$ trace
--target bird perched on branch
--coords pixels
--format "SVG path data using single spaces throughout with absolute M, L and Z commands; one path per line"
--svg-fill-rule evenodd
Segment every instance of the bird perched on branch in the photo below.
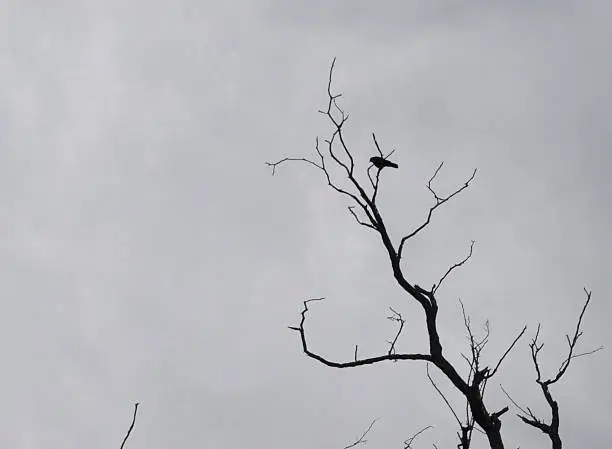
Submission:
M 380 170 L 381 169 L 385 167 L 389 167 L 398 168 L 398 165 L 381 157 L 377 156 L 375 156 L 370 158 L 370 162 L 376 167 Z

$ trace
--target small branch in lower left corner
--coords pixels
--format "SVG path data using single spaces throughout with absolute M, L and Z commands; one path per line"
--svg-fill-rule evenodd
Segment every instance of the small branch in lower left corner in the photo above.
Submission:
M 136 416 L 139 404 L 137 401 L 134 406 L 134 411 L 132 421 L 130 426 L 121 444 L 120 449 L 124 449 L 124 446 L 130 435 L 133 429 L 135 424 Z
M 424 432 L 429 429 L 434 428 L 432 427 L 434 426 L 430 425 L 425 427 L 418 431 L 406 440 L 404 442 L 404 449 L 412 449 L 412 445 L 415 439 Z
M 344 449 L 349 449 L 354 447 L 360 444 L 364 444 L 368 442 L 365 438 L 370 431 L 371 430 L 378 419 L 379 418 L 377 418 L 372 421 L 367 429 L 352 443 L 344 447 Z

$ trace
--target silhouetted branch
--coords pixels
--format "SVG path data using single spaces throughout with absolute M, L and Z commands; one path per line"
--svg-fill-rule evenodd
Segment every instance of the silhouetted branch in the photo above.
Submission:
M 462 426 L 462 422 L 461 421 L 448 400 L 446 397 L 439 388 L 431 376 L 429 372 L 429 365 L 426 365 L 426 374 L 430 382 L 434 388 L 442 398 L 445 403 L 451 412 L 457 422 L 460 426 Z
M 569 366 L 572 359 L 597 352 L 603 348 L 603 346 L 587 352 L 579 354 L 574 354 L 574 351 L 579 339 L 582 335 L 581 326 L 584 315 L 591 299 L 591 292 L 584 288 L 583 289 L 587 297 L 577 321 L 575 331 L 571 339 L 566 333 L 566 340 L 568 344 L 568 355 L 564 361 L 561 364 L 555 377 L 547 383 L 550 385 L 557 382 L 565 373 Z
M 376 231 L 376 227 L 375 227 L 371 224 L 363 221 L 358 217 L 354 210 L 355 207 L 353 206 L 348 206 L 348 209 L 357 222 L 359 224 L 372 229 Z
M 524 415 L 529 414 L 526 410 L 517 403 L 503 387 L 500 383 L 500 387 L 503 392 L 506 396 L 512 403 L 515 407 L 517 407 Z
M 328 104 L 326 109 L 318 111 L 326 116 L 335 128 L 330 138 L 324 140 L 326 147 L 325 156 L 321 150 L 318 137 L 316 141 L 315 149 L 319 157 L 319 163 L 306 158 L 296 158 L 286 157 L 276 162 L 266 162 L 267 165 L 272 167 L 273 176 L 277 166 L 285 162 L 296 161 L 305 162 L 321 170 L 324 174 L 328 184 L 335 191 L 352 199 L 364 212 L 368 221 L 360 220 L 352 208 L 348 209 L 358 223 L 373 229 L 378 229 L 379 225 L 373 210 L 377 188 L 375 190 L 373 198 L 370 198 L 355 177 L 355 164 L 354 159 L 346 144 L 343 133 L 343 127 L 348 119 L 348 114 L 338 105 L 337 100 L 342 94 L 333 94 L 331 89 L 335 57 L 330 68 L 327 90 L 328 96 Z M 353 193 L 341 187 L 333 180 L 325 162 L 329 158 L 346 173 L 347 177 L 357 193 Z M 337 143 L 341 147 L 345 160 L 337 154 L 334 148 Z M 339 114 L 339 118 L 335 117 L 334 113 Z
M 317 164 L 317 163 L 306 158 L 298 158 L 286 157 L 276 162 L 266 162 L 266 165 L 272 167 L 272 175 L 275 175 L 276 168 L 277 166 L 289 161 L 300 161 L 308 163 L 312 165 L 321 170 L 324 170 L 323 166 Z
M 522 329 L 515 338 L 500 358 L 495 366 L 492 370 L 487 367 L 480 369 L 480 361 L 482 352 L 488 343 L 490 335 L 490 326 L 488 321 L 485 322 L 485 334 L 481 339 L 477 339 L 472 331 L 470 319 L 466 312 L 462 301 L 459 298 L 465 328 L 468 334 L 470 346 L 471 357 L 469 358 L 462 354 L 462 356 L 467 363 L 470 369 L 468 378 L 472 380 L 471 385 L 475 387 L 482 387 L 481 391 L 483 395 L 487 380 L 493 377 L 497 372 L 502 363 L 526 331 L 527 325 Z
M 378 419 L 379 418 L 375 418 L 370 424 L 368 428 L 364 431 L 362 435 L 357 438 L 356 441 L 351 444 L 344 447 L 344 449 L 349 449 L 356 446 L 360 444 L 364 444 L 368 441 L 365 438 L 370 431 L 371 430 Z
M 399 323 L 399 327 L 397 332 L 393 340 L 388 342 L 390 346 L 388 353 L 389 355 L 396 353 L 395 349 L 395 345 L 405 325 L 405 321 L 400 313 L 396 311 L 391 307 L 389 307 L 393 314 L 392 316 L 387 317 L 387 319 L 394 321 Z
M 372 200 L 373 203 L 376 203 L 376 200 L 379 189 L 379 185 L 380 177 L 381 170 L 379 168 L 376 172 L 376 181 L 372 181 L 371 170 L 374 166 L 372 163 L 367 170 L 367 174 L 371 185 L 373 189 Z M 389 154 L 385 155 L 382 151 L 376 137 L 375 133 L 372 133 L 373 142 L 380 156 L 384 159 L 386 159 L 392 155 L 396 150 L 392 150 Z
M 461 432 L 457 432 L 457 436 L 460 442 L 457 447 L 463 449 L 469 449 L 471 443 L 471 439 L 474 428 L 474 420 L 473 415 L 469 411 L 469 404 L 466 400 L 466 420 L 465 424 L 461 421 L 448 400 L 437 385 L 433 379 L 429 372 L 428 365 L 426 366 L 426 374 L 431 384 L 441 397 L 451 412 L 458 424 Z
M 445 197 L 440 197 L 431 186 L 431 184 L 443 166 L 444 162 L 441 162 L 430 179 L 427 184 L 427 189 L 431 192 L 435 199 L 435 203 L 429 210 L 428 215 L 424 223 L 423 223 L 414 230 L 402 238 L 399 245 L 397 255 L 401 259 L 405 243 L 411 238 L 418 234 L 422 230 L 430 223 L 433 213 L 438 207 L 442 205 L 467 188 L 468 188 L 470 183 L 475 177 L 477 170 L 475 168 L 472 174 L 464 184 L 464 185 L 459 188 L 449 195 Z
M 137 408 L 138 410 L 139 403 L 135 403 L 134 407 L 133 418 L 130 426 L 121 444 L 120 449 L 123 449 L 125 444 L 129 437 L 134 427 L 137 413 Z
M 448 275 L 455 269 L 462 266 L 463 265 L 471 258 L 473 251 L 473 247 L 475 242 L 476 241 L 472 240 L 470 246 L 469 252 L 468 254 L 464 259 L 457 263 L 451 266 L 438 282 L 436 286 L 436 283 L 432 288 L 432 293 L 434 293 L 435 294 L 437 290 Z
M 468 335 L 468 339 L 470 348 L 470 356 L 469 358 L 463 354 L 461 354 L 468 364 L 469 368 L 468 377 L 468 382 L 471 381 L 472 385 L 478 386 L 478 384 L 474 383 L 474 377 L 476 373 L 483 372 L 480 368 L 480 362 L 481 354 L 488 342 L 490 334 L 490 328 L 489 323 L 487 320 L 484 326 L 485 332 L 484 336 L 479 339 L 475 336 L 472 330 L 470 317 L 467 314 L 463 302 L 459 299 L 465 328 Z
M 384 361 L 411 360 L 416 360 L 431 361 L 432 357 L 427 354 L 412 353 L 398 354 L 387 354 L 380 356 L 362 359 L 356 359 L 357 347 L 355 350 L 355 360 L 348 362 L 337 362 L 329 360 L 313 352 L 308 348 L 304 326 L 308 310 L 308 305 L 310 302 L 323 300 L 325 298 L 314 298 L 302 302 L 304 307 L 301 313 L 301 319 L 299 327 L 289 326 L 289 329 L 299 332 L 302 343 L 303 350 L 306 355 L 328 366 L 336 368 L 348 368 L 372 364 Z
M 571 361 L 575 358 L 585 355 L 592 354 L 602 349 L 602 347 L 580 354 L 574 354 L 575 349 L 578 342 L 583 333 L 581 329 L 583 317 L 591 299 L 591 292 L 584 288 L 587 298 L 579 315 L 573 336 L 566 335 L 566 339 L 568 344 L 568 354 L 561 364 L 555 376 L 544 380 L 538 357 L 544 345 L 538 342 L 541 327 L 539 323 L 536 333 L 534 337 L 529 345 L 531 353 L 532 362 L 537 375 L 536 380 L 549 407 L 551 412 L 551 420 L 549 424 L 535 415 L 529 407 L 526 408 L 527 412 L 512 401 L 519 408 L 523 414 L 518 415 L 523 422 L 531 426 L 540 430 L 548 436 L 551 441 L 553 449 L 561 449 L 562 443 L 559 432 L 560 415 L 559 410 L 559 405 L 553 397 L 549 387 L 559 381 L 567 371 Z
M 433 428 L 433 426 L 429 425 L 416 432 L 416 433 L 404 441 L 404 449 L 412 449 L 412 445 L 415 439 L 424 432 L 429 429 Z
M 494 376 L 498 370 L 503 361 L 507 356 L 526 331 L 527 330 L 527 326 L 525 325 L 504 353 L 500 358 L 494 369 L 487 375 L 487 378 L 490 378 Z

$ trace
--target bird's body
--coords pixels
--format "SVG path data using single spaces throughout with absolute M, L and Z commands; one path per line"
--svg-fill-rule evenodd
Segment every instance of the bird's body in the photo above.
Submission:
M 370 162 L 379 169 L 386 167 L 398 168 L 398 165 L 383 158 L 379 156 L 375 156 L 370 158 Z

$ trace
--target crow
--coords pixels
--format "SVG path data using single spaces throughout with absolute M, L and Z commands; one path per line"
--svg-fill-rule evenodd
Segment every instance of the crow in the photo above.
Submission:
M 381 169 L 385 167 L 389 167 L 398 168 L 398 165 L 383 158 L 378 156 L 375 156 L 370 158 L 370 162 L 380 170 Z

